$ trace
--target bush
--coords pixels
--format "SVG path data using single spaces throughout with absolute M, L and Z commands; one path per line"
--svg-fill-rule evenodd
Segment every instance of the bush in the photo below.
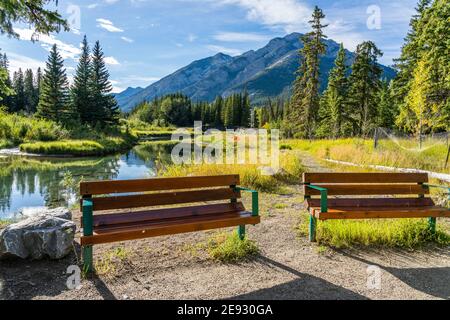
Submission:
M 233 262 L 237 262 L 255 255 L 260 251 L 255 243 L 256 242 L 249 240 L 246 236 L 242 241 L 236 232 L 231 233 L 223 233 L 217 234 L 210 238 L 207 243 L 207 250 L 210 257 L 215 260 L 228 263 Z
M 0 140 L 9 140 L 14 146 L 24 142 L 37 141 L 54 141 L 64 139 L 69 136 L 68 131 L 64 129 L 59 125 L 52 121 L 23 116 L 16 114 L 10 114 L 0 109 Z
M 419 247 L 429 242 L 433 242 L 443 246 L 450 245 L 450 236 L 440 229 L 438 223 L 438 228 L 435 234 L 431 233 L 429 228 L 427 219 L 377 219 L 375 220 L 335 220 L 319 221 L 317 226 L 316 235 L 318 243 L 338 248 L 347 248 L 355 246 L 369 246 L 392 247 L 410 248 Z M 300 229 L 301 234 L 306 235 L 308 231 L 309 216 L 306 213 L 303 217 Z

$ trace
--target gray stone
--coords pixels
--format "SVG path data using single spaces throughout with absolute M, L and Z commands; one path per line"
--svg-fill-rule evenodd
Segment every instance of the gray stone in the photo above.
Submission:
M 40 212 L 34 216 L 11 225 L 0 231 L 0 258 L 13 257 L 37 259 L 48 257 L 52 259 L 59 259 L 64 257 L 70 253 L 76 230 L 76 224 L 69 220 L 71 218 L 71 214 L 69 210 L 64 208 L 58 208 Z

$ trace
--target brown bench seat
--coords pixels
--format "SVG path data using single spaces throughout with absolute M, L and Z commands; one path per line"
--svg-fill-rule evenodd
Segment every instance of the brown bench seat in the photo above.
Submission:
M 239 175 L 225 175 L 221 176 L 168 178 L 161 178 L 121 181 L 84 182 L 80 184 L 83 234 L 81 241 L 85 266 L 87 270 L 92 270 L 92 245 L 166 235 L 237 226 L 240 238 L 243 239 L 245 232 L 245 225 L 254 225 L 260 222 L 258 207 L 258 192 L 239 187 Z M 237 200 L 241 197 L 241 191 L 248 191 L 252 193 L 252 211 L 247 211 L 242 203 Z M 109 212 L 112 210 L 122 210 L 119 212 Z M 178 207 L 166 208 L 167 205 Z M 129 194 L 138 192 L 140 194 Z
M 428 175 L 421 173 L 305 173 L 303 177 L 304 190 L 306 205 L 310 215 L 310 240 L 315 242 L 315 231 L 317 220 L 342 219 L 365 219 L 388 218 L 419 218 L 426 217 L 430 218 L 430 229 L 435 230 L 436 217 L 450 217 L 450 209 L 436 205 L 429 196 L 429 187 L 438 187 L 450 190 L 448 187 L 428 185 Z

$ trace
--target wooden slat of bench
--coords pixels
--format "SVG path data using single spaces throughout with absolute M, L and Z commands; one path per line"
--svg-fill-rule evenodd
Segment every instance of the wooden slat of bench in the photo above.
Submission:
M 213 214 L 245 211 L 244 205 L 240 202 L 235 203 L 227 203 L 197 206 L 150 210 L 134 212 L 106 214 L 95 215 L 93 225 L 96 227 L 104 225 L 113 225 L 118 224 L 151 221 L 162 219 L 178 218 L 183 217 L 206 215 Z
M 350 185 L 328 184 L 319 185 L 328 190 L 328 195 L 398 195 L 403 194 L 407 195 L 418 194 L 429 194 L 429 189 L 428 187 L 416 184 L 388 184 L 390 185 L 376 184 L 369 185 L 361 184 Z M 305 195 L 320 195 L 320 191 L 313 189 L 305 187 Z
M 196 216 L 181 217 L 165 219 L 161 219 L 152 221 L 138 222 L 128 222 L 120 224 L 99 226 L 94 228 L 94 234 L 99 234 L 117 232 L 124 230 L 135 229 L 140 229 L 149 227 L 177 225 L 182 224 L 193 222 L 198 222 L 213 221 L 238 217 L 245 215 L 250 214 L 250 212 L 243 211 L 241 212 L 231 212 L 225 213 Z
M 316 183 L 385 183 L 421 183 L 428 182 L 428 174 L 424 173 L 303 173 L 303 182 L 315 184 Z
M 162 193 L 144 194 L 124 196 L 103 197 L 93 198 L 93 207 L 94 211 L 118 209 L 135 208 L 140 207 L 166 205 L 210 201 L 222 200 L 241 197 L 240 191 L 237 191 L 230 188 L 222 188 L 220 189 L 212 189 L 189 191 L 170 192 Z
M 186 177 L 164 178 L 156 178 L 132 180 L 105 181 L 85 182 L 80 183 L 80 195 L 97 195 L 102 194 L 125 193 L 153 191 L 188 189 L 239 185 L 240 182 L 239 175 L 222 175 L 220 176 L 200 176 Z
M 337 219 L 359 219 L 394 218 L 405 218 L 450 217 L 450 210 L 442 207 L 417 207 L 405 208 L 401 207 L 399 208 L 387 207 L 383 208 L 365 207 L 355 208 L 351 207 L 349 208 L 331 208 L 325 213 L 321 213 L 319 208 L 312 208 L 314 216 L 320 220 Z
M 144 228 L 138 227 L 133 227 L 129 229 L 125 229 L 115 232 L 108 232 L 86 237 L 81 237 L 81 246 L 121 241 L 140 239 L 151 237 L 174 234 L 221 228 L 247 224 L 257 224 L 261 221 L 259 216 L 252 216 L 251 213 L 240 214 L 232 217 L 221 217 L 214 220 L 207 219 L 191 221 L 180 224 L 169 224 L 167 225 L 161 224 L 153 226 L 148 226 Z
M 328 199 L 328 206 L 331 207 L 409 207 L 432 206 L 436 205 L 431 198 L 425 197 L 423 198 L 336 198 Z M 310 199 L 312 198 L 306 200 L 308 207 L 320 207 L 320 199 Z

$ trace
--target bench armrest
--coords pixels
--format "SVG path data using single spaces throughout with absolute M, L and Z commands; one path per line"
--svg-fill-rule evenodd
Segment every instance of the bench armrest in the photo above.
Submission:
M 238 191 L 250 192 L 252 195 L 252 216 L 258 216 L 259 214 L 259 208 L 258 191 L 242 187 L 236 186 L 234 189 Z
M 320 191 L 321 197 L 321 212 L 326 213 L 328 210 L 328 203 L 327 199 L 328 195 L 328 190 L 325 188 L 317 186 L 310 184 L 304 184 L 306 188 L 307 187 Z

